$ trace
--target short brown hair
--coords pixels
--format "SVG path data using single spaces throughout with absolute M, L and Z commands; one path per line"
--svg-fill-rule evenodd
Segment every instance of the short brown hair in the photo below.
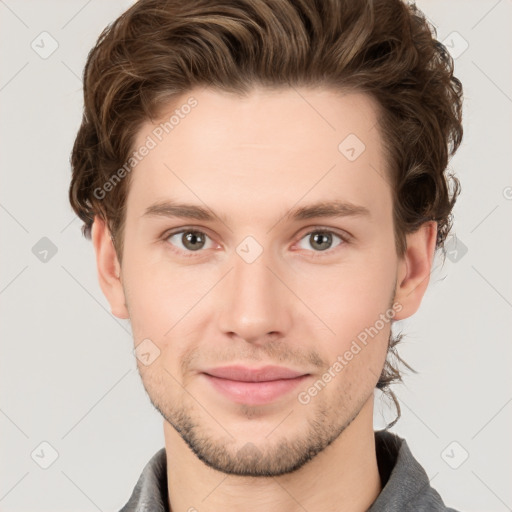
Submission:
M 458 178 L 446 172 L 449 158 L 455 153 L 462 139 L 462 85 L 453 74 L 453 61 L 445 46 L 435 39 L 436 31 L 417 7 L 400 0 L 224 0 L 139 0 L 101 33 L 95 46 L 89 53 L 84 71 L 84 114 L 71 154 L 72 178 L 69 194 L 72 207 L 83 222 L 83 234 L 89 238 L 94 216 L 98 215 L 108 223 L 120 262 L 122 257 L 125 205 L 130 179 L 123 179 L 102 199 L 93 192 L 101 188 L 128 159 L 138 130 L 144 121 L 154 118 L 170 101 L 197 86 L 205 86 L 242 95 L 249 93 L 255 85 L 272 88 L 304 86 L 333 88 L 337 90 L 365 92 L 377 100 L 379 107 L 379 127 L 387 155 L 387 179 L 392 189 L 396 252 L 401 257 L 406 249 L 406 234 L 414 232 L 427 220 L 438 222 L 436 248 L 442 248 L 452 225 L 452 209 L 460 190 Z M 402 377 L 387 360 L 377 387 L 392 396 L 400 414 L 399 404 L 387 385 Z M 394 349 L 400 338 L 390 341 L 389 351 L 399 358 Z M 450 179 L 454 186 L 450 195 Z

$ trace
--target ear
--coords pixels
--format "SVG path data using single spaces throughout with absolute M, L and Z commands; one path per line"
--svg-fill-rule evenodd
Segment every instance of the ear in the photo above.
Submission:
M 110 305 L 112 314 L 117 317 L 123 319 L 129 318 L 129 314 L 125 302 L 125 297 L 120 275 L 121 269 L 114 246 L 112 241 L 110 232 L 104 221 L 96 214 L 93 224 L 91 236 L 96 256 L 96 260 L 99 284 Z
M 433 221 L 428 221 L 421 225 L 416 232 L 406 235 L 407 244 L 407 248 L 404 256 L 400 258 L 397 275 L 397 283 L 395 293 L 395 302 L 401 303 L 402 308 L 394 317 L 395 321 L 407 318 L 413 315 L 418 309 L 429 283 L 437 236 L 437 222 Z

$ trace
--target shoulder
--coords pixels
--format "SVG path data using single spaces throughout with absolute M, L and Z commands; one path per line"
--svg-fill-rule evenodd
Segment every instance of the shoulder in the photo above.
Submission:
M 129 500 L 119 512 L 137 512 L 141 511 L 162 512 L 168 512 L 167 467 L 166 453 L 165 448 L 162 448 L 154 454 L 144 468 L 134 488 Z
M 385 430 L 375 431 L 375 440 L 377 460 L 383 486 L 380 494 L 367 512 L 393 511 L 436 512 L 459 512 L 454 509 L 446 507 L 439 493 L 433 488 L 425 470 L 413 455 L 405 439 L 391 432 Z

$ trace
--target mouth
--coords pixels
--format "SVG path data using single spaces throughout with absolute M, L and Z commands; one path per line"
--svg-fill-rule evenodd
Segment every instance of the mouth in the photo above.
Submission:
M 273 366 L 267 366 L 259 368 L 252 368 L 240 366 L 228 366 L 206 370 L 202 374 L 206 380 L 215 390 L 235 403 L 254 405 L 260 405 L 273 402 L 279 398 L 289 393 L 310 376 L 310 374 L 283 367 Z

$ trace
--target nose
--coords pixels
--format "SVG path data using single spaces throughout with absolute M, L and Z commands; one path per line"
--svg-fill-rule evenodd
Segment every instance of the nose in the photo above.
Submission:
M 220 290 L 222 307 L 219 319 L 219 326 L 223 333 L 233 338 L 240 338 L 251 344 L 260 344 L 275 340 L 286 335 L 291 326 L 292 320 L 293 295 L 283 282 L 283 278 L 264 250 L 261 255 L 254 261 L 249 263 L 237 254 L 233 256 L 233 268 L 224 281 Z

